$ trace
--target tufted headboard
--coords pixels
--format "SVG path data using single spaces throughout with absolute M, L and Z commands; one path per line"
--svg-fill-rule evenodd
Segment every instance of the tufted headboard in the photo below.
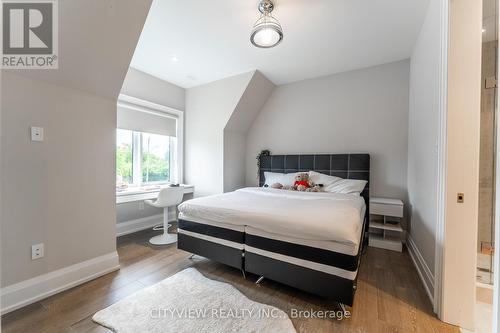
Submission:
M 272 155 L 260 157 L 259 182 L 259 186 L 263 186 L 264 182 L 264 171 L 284 173 L 291 173 L 301 171 L 305 172 L 312 170 L 322 173 L 347 179 L 358 179 L 367 180 L 368 183 L 361 195 L 364 199 L 366 204 L 366 211 L 365 215 L 367 223 L 369 220 L 369 199 L 370 177 L 370 154 L 320 154 L 316 155 Z M 365 233 L 368 229 L 368 225 L 365 225 Z

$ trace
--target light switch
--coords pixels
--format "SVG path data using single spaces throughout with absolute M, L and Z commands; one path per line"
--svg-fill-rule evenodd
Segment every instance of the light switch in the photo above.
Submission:
M 488 89 L 496 88 L 497 86 L 497 82 L 496 77 L 487 77 L 485 80 L 485 88 Z
M 31 130 L 31 140 L 34 141 L 38 141 L 40 142 L 44 140 L 44 128 L 42 127 L 33 127 L 32 125 Z

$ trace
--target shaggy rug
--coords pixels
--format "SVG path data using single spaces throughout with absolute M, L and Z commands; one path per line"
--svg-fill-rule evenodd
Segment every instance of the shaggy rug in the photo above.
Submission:
M 194 268 L 188 268 L 152 286 L 139 291 L 116 303 L 96 313 L 93 317 L 94 321 L 118 333 L 131 333 L 142 332 L 146 333 L 187 332 L 271 332 L 276 333 L 287 332 L 295 332 L 294 326 L 285 312 L 268 305 L 251 301 L 234 287 L 229 284 L 211 280 L 205 277 Z

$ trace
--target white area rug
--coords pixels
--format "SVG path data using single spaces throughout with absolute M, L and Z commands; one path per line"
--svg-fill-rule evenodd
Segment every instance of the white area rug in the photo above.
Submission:
M 206 278 L 194 268 L 188 268 L 152 286 L 139 291 L 120 301 L 96 313 L 93 317 L 94 321 L 118 333 L 135 333 L 197 332 L 271 332 L 276 333 L 287 332 L 295 332 L 294 326 L 285 312 L 271 306 L 251 301 L 234 287 L 226 283 L 211 280 Z

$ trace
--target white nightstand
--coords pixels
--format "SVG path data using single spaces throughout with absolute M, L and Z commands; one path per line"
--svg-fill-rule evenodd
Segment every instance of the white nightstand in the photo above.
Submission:
M 370 200 L 370 213 L 369 246 L 402 252 L 402 238 L 403 230 L 401 226 L 401 219 L 403 216 L 403 211 L 404 205 L 402 201 L 398 199 L 371 197 Z

